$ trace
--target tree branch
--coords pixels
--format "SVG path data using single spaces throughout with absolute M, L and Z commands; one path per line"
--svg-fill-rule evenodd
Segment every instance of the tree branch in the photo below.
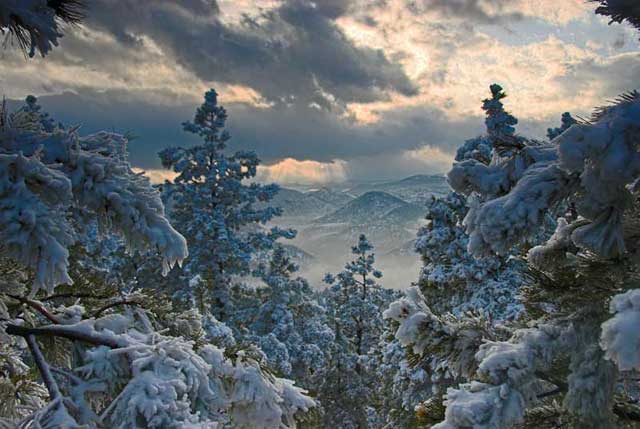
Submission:
M 563 389 L 559 387 L 557 388 L 547 392 L 537 395 L 537 399 L 542 399 L 551 396 L 555 395 L 562 392 L 563 390 Z
M 77 330 L 73 325 L 52 325 L 35 328 L 30 328 L 12 324 L 8 324 L 5 330 L 6 334 L 26 337 L 31 335 L 38 336 L 54 336 L 66 338 L 73 341 L 79 341 L 95 345 L 102 345 L 114 348 L 120 348 L 121 346 L 117 340 L 110 336 L 101 335 L 94 332 L 86 332 Z
M 11 298 L 29 306 L 41 314 L 50 321 L 55 324 L 59 324 L 60 320 L 55 316 L 48 311 L 43 305 L 36 301 L 23 297 L 15 295 L 6 295 Z
M 50 368 L 43 355 L 35 339 L 34 335 L 29 334 L 25 336 L 26 341 L 33 356 L 36 365 L 40 373 L 44 383 L 49 393 L 50 399 L 53 401 L 62 397 L 62 396 L 57 383 L 53 377 Z
M 102 299 L 107 299 L 112 297 L 109 295 L 96 295 L 89 293 L 61 293 L 59 294 L 54 294 L 47 297 L 42 298 L 41 301 L 48 301 L 56 299 L 71 298 L 79 298 Z

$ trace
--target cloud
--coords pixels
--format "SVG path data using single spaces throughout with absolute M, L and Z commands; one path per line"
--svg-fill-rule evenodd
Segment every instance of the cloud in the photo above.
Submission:
M 357 101 L 364 102 L 382 99 L 388 91 L 410 95 L 416 92 L 415 86 L 408 78 L 400 65 L 392 61 L 380 50 L 355 47 L 333 21 L 347 11 L 349 2 L 336 0 L 317 2 L 290 0 L 266 11 L 257 10 L 251 15 L 244 15 L 240 23 L 228 23 L 221 20 L 219 7 L 203 0 L 177 2 L 166 0 L 120 0 L 115 8 L 113 0 L 94 0 L 86 24 L 91 28 L 106 32 L 116 38 L 122 45 L 134 51 L 141 48 L 144 38 L 151 40 L 172 60 L 205 82 L 213 81 L 247 86 L 258 92 L 270 102 L 296 105 L 312 103 L 331 109 L 334 100 L 338 103 Z M 331 94 L 333 100 L 328 100 L 324 94 Z
M 505 10 L 505 6 L 514 1 L 512 0 L 417 0 L 409 3 L 411 10 L 418 14 L 433 11 L 439 12 L 446 18 L 455 18 L 469 20 L 474 23 L 483 24 L 493 24 L 517 21 L 523 19 L 523 14 L 519 12 Z
M 420 106 L 387 113 L 382 120 L 374 124 L 363 125 L 337 117 L 328 112 L 316 109 L 261 108 L 243 103 L 226 103 L 224 93 L 220 101 L 229 111 L 228 128 L 232 136 L 230 150 L 255 150 L 265 165 L 275 165 L 288 158 L 299 160 L 303 164 L 295 164 L 290 160 L 281 166 L 297 167 L 312 167 L 317 164 L 304 163 L 304 160 L 325 163 L 341 160 L 348 162 L 376 154 L 381 160 L 428 145 L 450 153 L 468 137 L 483 130 L 481 118 L 471 118 L 451 123 L 438 109 Z M 139 137 L 130 142 L 129 151 L 132 164 L 143 169 L 159 169 L 158 151 L 168 146 L 197 144 L 197 137 L 183 132 L 180 124 L 194 115 L 196 103 L 188 103 L 177 105 L 153 103 L 133 92 L 81 90 L 75 93 L 68 92 L 58 95 L 40 97 L 40 103 L 55 119 L 68 124 L 82 124 L 81 133 L 86 134 L 105 129 L 123 133 L 130 132 Z M 364 169 L 353 170 L 358 177 L 366 173 Z M 374 168 L 367 175 L 377 174 Z M 354 176 L 348 171 L 349 178 Z M 274 174 L 280 170 L 273 169 Z
M 437 174 L 444 173 L 450 170 L 454 158 L 453 147 L 441 148 L 425 145 L 415 149 L 399 151 L 393 153 L 363 156 L 352 159 L 346 164 L 347 177 L 354 179 L 382 180 L 393 179 L 419 174 Z
M 156 153 L 165 146 L 193 144 L 199 140 L 182 132 L 180 122 L 191 118 L 206 89 L 216 87 L 229 111 L 232 149 L 254 149 L 266 165 L 263 175 L 292 180 L 324 180 L 328 177 L 371 178 L 375 176 L 398 177 L 408 172 L 437 172 L 450 161 L 448 157 L 462 141 L 484 130 L 481 103 L 491 83 L 499 82 L 508 90 L 507 108 L 520 119 L 519 133 L 541 137 L 548 126 L 555 125 L 564 110 L 584 115 L 619 93 L 638 86 L 638 34 L 627 25 L 608 27 L 606 19 L 593 15 L 593 5 L 579 0 L 322 0 L 181 0 L 92 0 L 87 25 L 69 30 L 58 48 L 47 59 L 26 60 L 11 49 L 0 53 L 0 89 L 13 99 L 32 93 L 41 96 L 45 108 L 65 123 L 82 123 L 84 133 L 101 130 L 132 131 L 140 137 L 130 144 L 131 159 L 135 166 L 156 171 L 159 165 Z
M 572 92 L 577 94 L 604 93 L 611 94 L 607 99 L 612 99 L 616 95 L 636 89 L 640 89 L 640 53 L 622 53 L 605 58 L 593 57 L 588 57 L 572 64 L 563 76 L 558 77 L 559 83 Z M 604 105 L 605 99 L 599 102 Z M 610 78 L 615 75 L 615 79 Z

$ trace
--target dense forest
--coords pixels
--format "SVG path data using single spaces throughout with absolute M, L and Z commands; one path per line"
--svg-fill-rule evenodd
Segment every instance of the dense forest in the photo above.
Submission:
M 133 136 L 106 131 L 84 136 L 76 125 L 57 122 L 32 95 L 16 110 L 0 105 L 0 428 L 67 429 L 92 428 L 337 428 L 344 429 L 423 428 L 446 429 L 570 428 L 640 428 L 640 247 L 640 94 L 631 88 L 584 119 L 565 113 L 543 141 L 519 134 L 516 113 L 508 112 L 505 88 L 493 83 L 482 103 L 486 132 L 461 143 L 447 177 L 451 193 L 431 198 L 424 210 L 425 223 L 415 238 L 415 250 L 423 260 L 419 278 L 402 290 L 384 287 L 384 274 L 376 266 L 375 243 L 360 233 L 341 272 L 326 274 L 322 288 L 302 277 L 287 242 L 296 236 L 295 229 L 272 226 L 283 210 L 271 204 L 280 186 L 256 181 L 260 160 L 255 152 L 234 149 L 234 138 L 227 130 L 228 115 L 212 88 L 181 128 L 201 142 L 161 150 L 160 161 L 176 178 L 156 186 L 129 165 L 127 147 Z M 47 55 L 58 46 L 63 31 L 73 32 L 92 3 L 75 0 L 1 0 L 0 28 L 13 42 L 4 49 L 23 49 L 26 56 Z M 640 27 L 640 8 L 635 0 L 594 0 L 595 13 Z

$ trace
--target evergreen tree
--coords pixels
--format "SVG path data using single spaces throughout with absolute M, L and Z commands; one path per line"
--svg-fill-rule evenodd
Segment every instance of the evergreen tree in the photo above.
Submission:
M 547 136 L 550 141 L 554 139 L 563 133 L 573 125 L 578 122 L 573 118 L 569 112 L 562 113 L 561 122 L 561 126 L 558 128 L 549 128 L 547 131 Z
M 448 389 L 445 398 L 446 411 L 435 428 L 467 428 L 558 427 L 587 428 L 634 427 L 638 421 L 637 384 L 626 371 L 638 369 L 638 351 L 634 326 L 638 313 L 635 301 L 637 284 L 636 239 L 640 201 L 634 184 L 640 176 L 640 158 L 637 153 L 640 136 L 640 95 L 636 92 L 622 96 L 614 105 L 597 110 L 590 122 L 573 125 L 550 144 L 528 143 L 522 149 L 530 158 L 504 195 L 495 195 L 492 186 L 474 188 L 479 195 L 475 206 L 465 220 L 470 237 L 468 250 L 477 257 L 493 253 L 520 254 L 524 240 L 539 241 L 546 213 L 557 213 L 556 207 L 574 206 L 577 215 L 570 219 L 559 217 L 554 235 L 526 252 L 531 277 L 522 293 L 526 312 L 523 320 L 527 324 L 498 327 L 470 315 L 450 316 L 434 314 L 417 288 L 408 291 L 405 298 L 393 304 L 385 315 L 401 323 L 395 335 L 416 354 L 444 359 L 458 376 L 458 387 Z M 464 161 L 453 167 L 465 171 L 473 184 L 487 182 L 498 176 L 496 167 L 509 168 L 509 163 L 496 163 L 493 170 L 472 169 L 478 165 Z M 460 192 L 468 192 L 468 188 L 453 187 Z
M 323 293 L 323 301 L 327 309 L 328 318 L 335 333 L 335 343 L 328 366 L 320 375 L 321 384 L 318 396 L 325 410 L 325 424 L 339 422 L 343 428 L 371 428 L 369 421 L 373 406 L 377 403 L 375 371 L 368 371 L 370 353 L 376 348 L 384 327 L 381 311 L 397 296 L 394 291 L 382 288 L 376 280 L 382 277 L 382 273 L 374 268 L 375 257 L 372 252 L 373 248 L 364 235 L 360 235 L 358 242 L 352 249 L 355 259 L 346 264 L 344 270 L 335 276 L 330 274 L 325 277 L 325 281 L 329 286 Z
M 387 370 L 386 381 L 397 393 L 382 408 L 392 406 L 386 413 L 386 422 L 398 425 L 420 427 L 436 423 L 443 418 L 445 393 L 448 388 L 466 380 L 473 367 L 473 354 L 484 338 L 498 338 L 496 327 L 517 320 L 523 312 L 523 306 L 519 300 L 520 290 L 524 282 L 524 265 L 521 261 L 489 255 L 479 260 L 468 252 L 469 238 L 466 232 L 464 222 L 469 210 L 468 205 L 477 204 L 487 198 L 474 190 L 469 197 L 461 193 L 453 192 L 444 197 L 433 197 L 427 204 L 426 225 L 418 231 L 415 247 L 424 262 L 418 282 L 402 301 L 401 312 L 397 314 L 391 309 L 384 313 L 397 337 L 383 339 L 382 368 L 388 367 L 388 361 L 396 360 L 396 372 Z M 487 134 L 468 140 L 457 150 L 456 161 L 472 170 L 484 171 L 491 177 L 499 177 L 505 182 L 501 190 L 491 189 L 498 195 L 509 189 L 511 182 L 507 175 L 501 176 L 501 169 L 511 169 L 520 152 L 517 146 L 505 151 L 503 146 L 493 144 L 495 137 L 508 136 L 515 138 L 515 118 L 504 111 L 501 101 L 505 96 L 500 87 L 495 84 L 492 88 L 492 98 L 483 102 L 487 115 Z M 403 317 L 409 317 L 424 305 L 433 328 L 431 342 L 424 341 L 419 347 L 412 347 L 415 333 Z M 528 140 L 518 136 L 518 141 L 527 145 Z
M 514 259 L 506 261 L 496 255 L 478 260 L 467 252 L 468 238 L 462 223 L 467 212 L 466 199 L 462 194 L 451 193 L 445 197 L 433 197 L 427 207 L 427 216 L 428 224 L 419 230 L 415 246 L 424 263 L 418 285 L 430 304 L 431 308 L 439 313 L 450 312 L 460 314 L 469 311 L 489 313 L 494 320 L 499 321 L 516 318 L 522 309 L 517 298 L 522 279 L 523 265 Z
M 191 248 L 191 254 L 185 265 L 183 274 L 189 279 L 198 275 L 204 282 L 179 281 L 174 285 L 176 298 L 210 309 L 216 318 L 225 321 L 233 311 L 230 290 L 233 276 L 245 275 L 251 272 L 251 261 L 258 252 L 271 249 L 276 240 L 283 237 L 292 238 L 295 232 L 276 228 L 265 230 L 264 225 L 280 213 L 279 209 L 261 205 L 272 199 L 278 190 L 276 185 L 262 185 L 254 182 L 248 183 L 256 174 L 259 160 L 253 152 L 238 151 L 229 156 L 225 151 L 230 137 L 225 128 L 227 114 L 225 109 L 218 105 L 217 94 L 213 89 L 205 94 L 204 103 L 197 109 L 194 121 L 183 123 L 184 131 L 201 136 L 203 143 L 187 148 L 168 148 L 159 153 L 163 164 L 178 174 L 173 183 L 164 184 L 172 221 L 185 236 Z M 193 289 L 204 285 L 205 290 Z
M 490 85 L 491 97 L 483 101 L 482 109 L 485 111 L 486 115 L 485 123 L 489 140 L 498 153 L 502 155 L 512 149 L 522 147 L 522 142 L 516 135 L 515 125 L 518 123 L 518 119 L 505 110 L 502 101 L 507 95 L 501 86 L 497 84 Z
M 421 405 L 433 395 L 434 381 L 431 367 L 402 345 L 394 335 L 399 325 L 394 321 L 389 319 L 385 324 L 385 328 L 379 340 L 377 347 L 370 352 L 368 371 L 373 373 L 377 383 L 376 400 L 372 407 L 373 411 L 370 420 L 373 428 L 399 428 L 416 429 L 424 427 L 424 422 L 416 411 Z
M 306 280 L 300 277 L 293 277 L 298 268 L 289 258 L 284 247 L 276 246 L 268 263 L 260 263 L 254 274 L 264 282 L 253 290 L 249 298 L 235 300 L 238 304 L 232 322 L 247 340 L 259 345 L 266 355 L 272 367 L 285 376 L 294 379 L 301 385 L 307 388 L 313 388 L 313 376 L 325 366 L 329 350 L 334 338 L 333 332 L 327 323 L 325 311 L 316 299 L 315 294 Z

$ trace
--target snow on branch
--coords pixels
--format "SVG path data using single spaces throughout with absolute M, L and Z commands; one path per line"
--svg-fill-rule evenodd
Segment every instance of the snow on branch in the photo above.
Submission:
M 265 371 L 251 353 L 238 352 L 233 359 L 225 356 L 224 350 L 209 344 L 196 348 L 193 342 L 180 337 L 171 337 L 147 329 L 152 325 L 143 311 L 136 310 L 123 314 L 113 314 L 96 319 L 92 318 L 68 325 L 50 325 L 32 328 L 9 324 L 5 333 L 26 338 L 41 375 L 50 393 L 52 403 L 32 416 L 31 420 L 45 428 L 63 427 L 76 428 L 83 424 L 122 428 L 136 427 L 163 428 L 195 427 L 202 428 L 220 427 L 229 423 L 238 428 L 273 429 L 295 428 L 298 415 L 317 407 L 317 403 L 291 381 L 279 378 Z M 69 379 L 69 384 L 58 384 L 35 339 L 39 336 L 56 336 L 90 346 L 86 348 L 79 347 L 79 365 L 70 371 L 54 370 Z M 106 395 L 113 399 L 99 413 L 91 407 L 93 395 Z
M 29 53 L 30 58 L 34 56 L 37 50 L 43 57 L 50 52 L 54 46 L 58 46 L 59 40 L 62 36 L 61 23 L 72 24 L 78 24 L 84 17 L 84 0 L 3 0 L 0 4 L 0 34 L 7 34 L 14 37 L 20 49 Z
M 640 289 L 635 289 L 622 294 L 615 296 L 610 303 L 610 310 L 614 317 L 602 324 L 601 342 L 601 346 L 605 351 L 605 357 L 615 362 L 621 371 L 627 371 L 640 369 L 640 337 L 638 327 L 640 323 Z
M 103 132 L 83 138 L 79 137 L 75 129 L 50 128 L 50 120 L 33 108 L 30 104 L 9 117 L 8 125 L 0 131 L 0 236 L 5 253 L 36 273 L 32 292 L 45 288 L 50 294 L 57 285 L 73 283 L 68 273 L 69 263 L 69 247 L 77 241 L 79 234 L 72 219 L 90 216 L 97 219 L 101 233 L 114 232 L 122 237 L 131 252 L 156 249 L 163 257 L 163 270 L 165 274 L 174 264 L 182 262 L 188 253 L 185 239 L 171 226 L 164 213 L 164 208 L 158 192 L 151 185 L 147 178 L 132 171 L 126 159 L 126 138 L 116 134 Z
M 470 237 L 469 250 L 473 255 L 505 254 L 513 247 L 524 242 L 537 232 L 546 215 L 561 203 L 568 202 L 575 205 L 580 224 L 572 230 L 571 239 L 576 246 L 606 258 L 616 257 L 626 252 L 622 234 L 623 212 L 629 206 L 630 194 L 628 187 L 640 177 L 640 94 L 634 92 L 624 95 L 612 105 L 597 110 L 591 121 L 571 124 L 550 143 L 526 141 L 524 147 L 505 152 L 495 149 L 491 162 L 487 164 L 475 159 L 467 159 L 455 164 L 449 175 L 450 184 L 458 192 L 476 195 L 474 204 L 464 221 Z M 507 134 L 511 135 L 512 129 L 507 127 Z M 572 121 L 565 117 L 567 125 Z

